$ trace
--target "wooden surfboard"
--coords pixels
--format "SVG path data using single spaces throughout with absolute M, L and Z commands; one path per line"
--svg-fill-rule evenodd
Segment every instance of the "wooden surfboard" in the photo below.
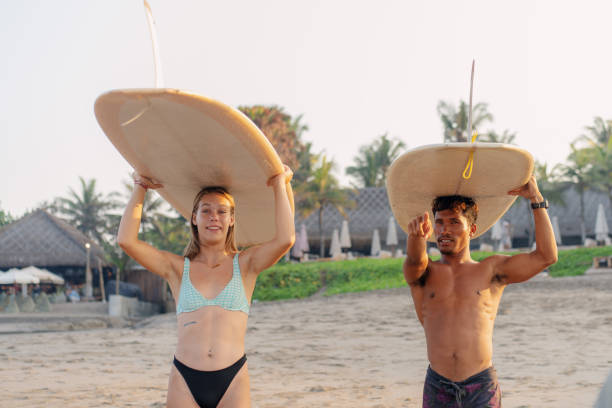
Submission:
M 133 89 L 111 91 L 98 97 L 94 107 L 96 118 L 107 136 L 120 153 L 138 173 L 151 178 L 165 186 L 157 192 L 187 219 L 190 219 L 194 198 L 201 188 L 208 186 L 223 186 L 234 196 L 236 207 L 236 237 L 238 246 L 247 246 L 268 241 L 274 237 L 275 227 L 273 189 L 265 185 L 269 178 L 284 171 L 281 160 L 272 145 L 252 121 L 239 111 L 220 102 L 198 95 L 174 89 Z
M 449 143 L 417 147 L 405 153 L 394 161 L 388 170 L 386 184 L 391 209 L 400 226 L 406 231 L 411 220 L 427 211 L 433 224 L 433 216 L 430 205 L 435 197 L 449 195 L 461 195 L 474 198 L 479 208 L 476 225 L 477 229 L 473 239 L 483 234 L 499 220 L 517 198 L 506 193 L 527 183 L 533 172 L 534 162 L 530 153 L 515 146 L 495 143 Z M 470 157 L 473 152 L 473 165 L 470 177 L 466 179 L 463 175 Z M 432 233 L 431 241 L 436 241 Z

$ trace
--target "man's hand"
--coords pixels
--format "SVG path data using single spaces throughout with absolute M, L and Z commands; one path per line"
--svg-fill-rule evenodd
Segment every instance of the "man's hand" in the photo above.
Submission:
M 408 228 L 408 232 L 409 238 L 424 238 L 426 241 L 432 234 L 433 230 L 431 222 L 429 218 L 429 215 L 426 211 L 424 214 L 416 217 L 409 223 Z
M 521 196 L 529 200 L 534 203 L 543 201 L 544 200 L 538 188 L 536 179 L 534 175 L 532 175 L 529 181 L 524 185 L 518 188 L 512 190 L 507 193 L 510 195 L 516 195 Z

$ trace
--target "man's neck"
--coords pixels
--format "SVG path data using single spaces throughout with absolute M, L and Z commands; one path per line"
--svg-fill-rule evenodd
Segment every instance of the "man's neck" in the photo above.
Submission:
M 448 264 L 452 266 L 467 263 L 472 263 L 474 262 L 471 256 L 469 245 L 462 250 L 457 253 L 451 254 L 441 254 L 441 263 Z

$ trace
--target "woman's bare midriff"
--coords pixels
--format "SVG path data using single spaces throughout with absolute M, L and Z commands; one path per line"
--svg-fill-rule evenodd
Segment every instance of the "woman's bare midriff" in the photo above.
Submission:
M 244 340 L 246 332 L 248 316 L 240 311 L 230 311 L 217 306 L 206 306 L 191 312 L 180 313 L 177 317 L 177 325 L 178 339 L 175 357 L 184 364 L 194 369 L 205 371 L 211 371 L 223 369 L 233 364 L 244 355 Z

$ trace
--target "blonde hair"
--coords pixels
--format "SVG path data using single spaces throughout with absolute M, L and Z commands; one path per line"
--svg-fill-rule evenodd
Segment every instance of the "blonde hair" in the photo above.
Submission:
M 229 201 L 230 205 L 230 213 L 232 217 L 234 217 L 235 211 L 235 203 L 233 198 L 229 192 L 225 188 L 218 186 L 214 186 L 210 187 L 204 187 L 196 196 L 193 204 L 192 215 L 189 220 L 190 223 L 191 237 L 189 244 L 185 248 L 183 255 L 191 260 L 199 254 L 201 243 L 199 239 L 197 226 L 193 222 L 193 217 L 199 209 L 200 200 L 207 194 L 216 194 L 220 195 Z M 225 242 L 225 250 L 229 253 L 236 253 L 238 250 L 235 241 L 235 222 L 228 230 Z

